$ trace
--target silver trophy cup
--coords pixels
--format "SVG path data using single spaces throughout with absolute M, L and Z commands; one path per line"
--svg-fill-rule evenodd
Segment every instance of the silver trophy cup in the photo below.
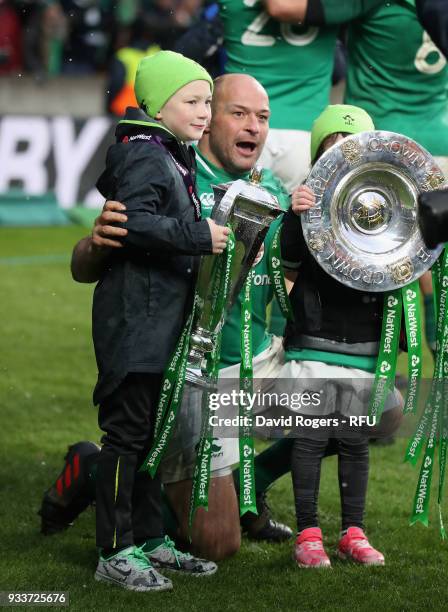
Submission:
M 196 291 L 196 310 L 192 329 L 186 375 L 186 383 L 205 389 L 214 387 L 214 382 L 208 376 L 206 370 L 206 357 L 214 348 L 217 335 L 223 326 L 226 314 L 231 308 L 242 288 L 262 244 L 271 223 L 283 212 L 279 205 L 277 198 L 260 185 L 262 174 L 260 169 L 256 168 L 252 170 L 248 181 L 240 180 L 230 183 L 213 186 L 215 202 L 211 217 L 218 225 L 230 225 L 235 235 L 235 251 L 230 274 L 230 285 L 227 299 L 222 312 L 214 312 L 215 304 L 212 294 L 211 280 L 213 268 L 216 264 L 218 257 L 226 257 L 225 251 L 222 255 L 208 255 L 201 258 Z

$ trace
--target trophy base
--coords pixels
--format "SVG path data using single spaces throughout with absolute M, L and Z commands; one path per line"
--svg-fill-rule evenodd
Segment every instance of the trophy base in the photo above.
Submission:
M 188 384 L 196 388 L 206 391 L 212 392 L 217 390 L 217 382 L 206 376 L 198 370 L 187 369 L 186 371 L 185 382 Z

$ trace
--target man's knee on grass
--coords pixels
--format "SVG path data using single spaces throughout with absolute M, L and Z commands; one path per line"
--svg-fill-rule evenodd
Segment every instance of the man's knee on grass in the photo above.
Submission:
M 215 512 L 209 513 L 203 509 L 199 509 L 196 514 L 192 530 L 192 549 L 194 554 L 215 560 L 219 560 L 227 558 L 234 555 L 239 551 L 241 544 L 241 532 L 237 512 L 230 515 Z
M 192 549 L 194 554 L 216 560 L 222 559 L 231 556 L 239 550 L 241 542 L 241 537 L 239 521 L 238 506 L 232 475 L 211 477 L 209 491 L 209 507 L 208 511 L 201 508 L 197 510 L 190 535 L 189 528 L 189 512 L 192 481 L 186 480 L 166 485 L 165 489 L 171 505 L 177 517 L 179 525 L 179 537 L 185 540 L 189 540 L 191 535 Z

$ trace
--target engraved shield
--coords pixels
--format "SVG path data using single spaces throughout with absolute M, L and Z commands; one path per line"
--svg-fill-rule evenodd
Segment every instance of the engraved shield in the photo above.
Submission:
M 342 283 L 359 290 L 377 292 L 386 291 L 404 286 L 418 278 L 431 267 L 441 253 L 443 245 L 431 251 L 425 246 L 417 222 L 417 198 L 420 193 L 445 186 L 445 179 L 440 168 L 430 154 L 413 140 L 397 133 L 382 131 L 371 131 L 350 136 L 332 146 L 316 163 L 305 182 L 316 195 L 316 206 L 302 215 L 302 228 L 309 250 L 326 272 Z

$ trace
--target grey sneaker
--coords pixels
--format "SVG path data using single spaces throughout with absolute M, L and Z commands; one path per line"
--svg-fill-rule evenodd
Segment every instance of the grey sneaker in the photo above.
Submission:
M 130 546 L 108 559 L 103 558 L 101 554 L 95 574 L 95 579 L 99 581 L 111 582 L 123 588 L 136 591 L 158 591 L 171 590 L 173 586 L 171 581 L 157 572 L 152 566 L 147 557 L 140 548 L 134 546 Z
M 217 570 L 217 566 L 214 562 L 194 557 L 190 554 L 179 551 L 175 548 L 175 543 L 167 536 L 165 536 L 165 541 L 154 549 L 150 550 L 145 550 L 145 544 L 142 548 L 150 563 L 155 567 L 160 569 L 186 573 L 198 577 L 213 575 Z

